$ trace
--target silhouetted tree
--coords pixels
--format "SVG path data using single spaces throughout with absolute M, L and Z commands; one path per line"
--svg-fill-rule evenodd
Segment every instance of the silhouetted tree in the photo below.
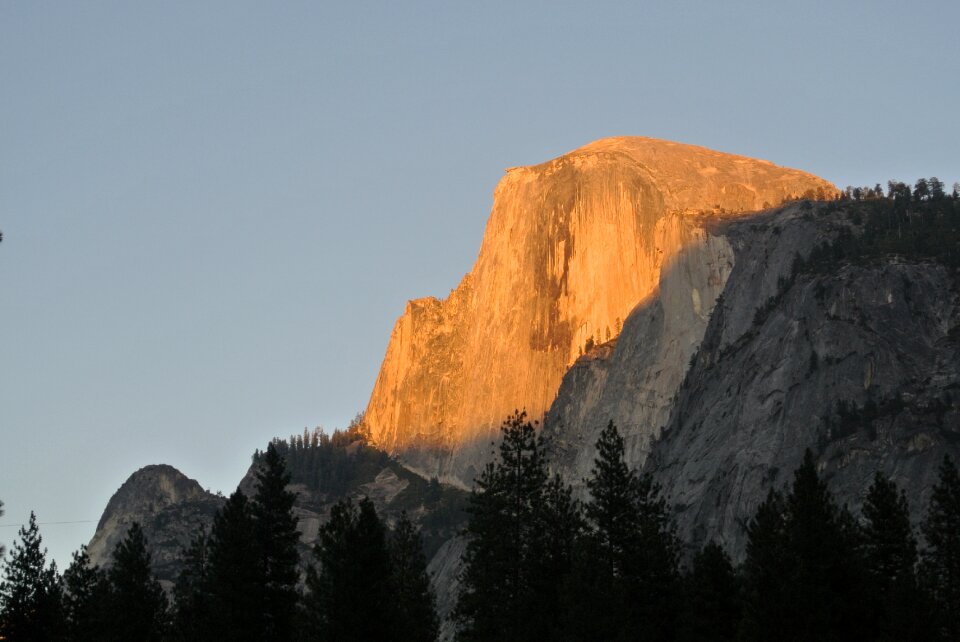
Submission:
M 66 618 L 68 639 L 79 641 L 103 639 L 107 634 L 108 603 L 110 596 L 110 587 L 105 574 L 96 566 L 92 564 L 85 545 L 73 553 L 71 563 L 63 574 L 64 593 L 63 598 L 64 610 Z
M 938 483 L 934 486 L 922 530 L 926 543 L 923 553 L 923 574 L 941 611 L 943 632 L 946 639 L 960 639 L 960 571 L 960 478 L 956 467 L 949 456 L 945 456 L 940 466 Z
M 684 578 L 684 604 L 680 639 L 686 642 L 717 642 L 735 639 L 741 616 L 740 584 L 729 557 L 719 545 L 711 542 L 695 555 L 690 572 Z
M 160 585 L 152 575 L 147 543 L 140 525 L 134 522 L 112 553 L 112 565 L 107 574 L 110 586 L 108 629 L 107 639 L 122 641 L 136 640 L 145 641 L 162 640 L 166 623 L 167 599 Z
M 397 622 L 395 630 L 396 639 L 407 640 L 414 642 L 431 642 L 436 639 L 439 633 L 439 623 L 435 606 L 435 599 L 427 572 L 421 537 L 404 511 L 390 536 L 389 548 L 392 576 L 393 589 L 397 602 Z
M 796 472 L 790 494 L 784 499 L 772 491 L 748 527 L 747 558 L 744 565 L 746 595 L 745 614 L 741 629 L 742 638 L 750 640 L 841 640 L 858 639 L 868 618 L 863 596 L 865 581 L 856 525 L 849 513 L 837 507 L 825 484 L 818 476 L 812 453 L 807 449 L 803 462 Z
M 41 549 L 42 539 L 39 532 L 35 514 L 31 512 L 28 525 L 19 529 L 19 541 L 14 542 L 10 557 L 4 564 L 4 578 L 0 585 L 0 639 L 15 640 L 59 640 L 65 635 L 65 624 L 62 608 L 62 594 L 61 581 L 54 562 L 46 566 L 46 549 Z
M 630 639 L 636 630 L 643 630 L 647 639 L 660 640 L 674 638 L 677 622 L 679 579 L 679 546 L 665 501 L 661 496 L 659 487 L 648 474 L 641 475 L 627 466 L 624 457 L 624 442 L 612 420 L 602 433 L 596 445 L 598 454 L 590 478 L 586 481 L 591 500 L 584 507 L 592 529 L 583 546 L 584 556 L 577 565 L 577 583 L 583 582 L 590 586 L 590 596 L 584 603 L 583 621 L 598 623 L 600 639 Z
M 455 616 L 461 627 L 460 636 L 468 640 L 500 640 L 507 630 L 515 640 L 541 639 L 556 627 L 556 621 L 549 621 L 551 611 L 543 608 L 536 590 L 547 581 L 559 585 L 565 578 L 547 578 L 542 574 L 550 570 L 549 557 L 555 553 L 545 550 L 544 524 L 551 520 L 550 513 L 561 502 L 550 503 L 547 496 L 548 479 L 541 444 L 531 423 L 526 420 L 526 413 L 517 411 L 503 423 L 503 436 L 496 459 L 486 466 L 478 478 L 467 509 L 470 517 L 465 533 L 468 540 Z
M 393 590 L 390 555 L 387 549 L 385 530 L 377 515 L 372 502 L 365 497 L 356 506 L 347 498 L 333 506 L 330 519 L 321 529 L 314 554 L 320 565 L 308 572 L 307 581 L 308 594 L 305 599 L 305 635 L 332 640 L 377 642 L 396 639 L 397 613 L 397 597 Z
M 175 603 L 173 622 L 173 634 L 176 639 L 199 642 L 206 639 L 210 632 L 204 628 L 211 618 L 211 601 L 209 593 L 210 571 L 210 553 L 209 538 L 204 528 L 197 535 L 185 549 L 182 554 L 183 566 L 176 580 L 173 591 Z
M 864 525 L 862 530 L 864 558 L 869 576 L 869 589 L 874 596 L 873 611 L 868 622 L 875 632 L 876 639 L 893 641 L 930 640 L 936 635 L 930 626 L 931 613 L 918 586 L 915 570 L 918 558 L 916 541 L 911 526 L 906 498 L 893 483 L 877 471 L 863 506 Z
M 235 640 L 263 640 L 264 623 L 261 581 L 264 575 L 259 568 L 259 544 L 250 505 L 242 491 L 236 490 L 215 516 L 210 536 L 209 549 L 208 589 L 210 602 L 210 619 L 200 626 L 205 634 L 212 637 Z
M 268 447 L 256 474 L 257 489 L 253 499 L 251 512 L 255 522 L 259 556 L 256 565 L 262 574 L 261 582 L 262 610 L 264 616 L 262 640 L 285 640 L 291 637 L 298 596 L 296 587 L 299 579 L 297 546 L 299 534 L 296 528 L 297 522 L 292 510 L 296 495 L 286 489 L 291 479 L 283 459 L 272 442 Z

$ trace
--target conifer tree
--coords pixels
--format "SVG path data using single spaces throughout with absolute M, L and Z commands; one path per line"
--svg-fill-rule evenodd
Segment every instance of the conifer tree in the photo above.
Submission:
M 297 585 L 299 578 L 297 545 L 299 538 L 296 519 L 292 510 L 296 495 L 286 489 L 291 480 L 283 459 L 271 441 L 261 461 L 260 469 L 256 473 L 257 489 L 252 502 L 252 513 L 256 526 L 256 536 L 259 547 L 259 569 L 262 574 L 262 611 L 264 615 L 263 640 L 285 640 L 291 637 L 298 598 Z
M 305 600 L 305 635 L 347 642 L 396 640 L 397 612 L 396 596 L 392 589 L 390 555 L 387 549 L 385 530 L 371 501 L 365 497 L 356 506 L 349 498 L 337 503 L 331 511 L 331 518 L 321 529 L 314 553 L 320 567 L 308 571 L 307 584 L 309 592 Z
M 160 585 L 152 575 L 146 539 L 139 524 L 134 522 L 123 539 L 117 545 L 112 554 L 112 566 L 108 572 L 110 587 L 110 610 L 108 639 L 119 641 L 138 640 L 145 641 L 162 640 L 165 631 L 167 599 Z
M 790 570 L 787 544 L 785 502 L 782 493 L 771 489 L 747 526 L 746 558 L 742 568 L 745 586 L 744 614 L 741 623 L 741 638 L 747 640 L 775 639 L 787 614 L 789 608 L 785 580 Z
M 960 639 L 960 476 L 951 458 L 946 455 L 940 465 L 938 483 L 934 486 L 922 530 L 926 543 L 923 553 L 923 573 L 941 613 L 943 633 L 947 639 Z
M 209 551 L 209 565 L 207 583 L 210 603 L 209 620 L 201 623 L 201 631 L 208 636 L 234 640 L 262 640 L 264 631 L 261 594 L 263 574 L 259 570 L 259 546 L 256 536 L 256 528 L 249 503 L 242 491 L 238 490 L 231 495 L 215 517 L 210 536 Z
M 532 573 L 539 567 L 538 556 L 543 554 L 540 526 L 543 522 L 544 496 L 547 474 L 540 442 L 531 423 L 527 421 L 525 412 L 517 411 L 503 423 L 503 437 L 496 460 L 487 465 L 478 478 L 467 509 L 470 517 L 466 530 L 468 542 L 464 557 L 461 589 L 455 614 L 461 628 L 460 637 L 466 640 L 501 640 L 506 630 L 515 640 L 542 638 L 552 626 L 534 608 L 536 598 Z
M 61 603 L 62 596 L 61 579 L 57 572 L 55 563 L 46 566 L 46 549 L 41 548 L 42 541 L 35 514 L 31 512 L 28 524 L 19 530 L 19 541 L 14 543 L 9 559 L 4 563 L 4 578 L 0 585 L 0 639 L 19 640 L 57 640 L 63 636 L 65 629 Z
M 737 631 L 741 616 L 740 585 L 729 556 L 719 545 L 710 542 L 694 557 L 690 572 L 684 579 L 684 606 L 680 638 L 686 642 L 718 642 L 736 639 Z
M 439 633 L 439 625 L 435 605 L 435 598 L 426 569 L 426 564 L 421 537 L 404 511 L 392 532 L 389 546 L 392 571 L 392 581 L 397 603 L 397 613 L 396 638 L 413 642 L 431 642 L 436 639 Z
M 869 585 L 873 600 L 870 621 L 877 639 L 893 641 L 928 640 L 934 637 L 935 631 L 930 628 L 931 612 L 917 583 L 916 568 L 918 558 L 916 541 L 910 521 L 906 497 L 893 482 L 877 471 L 863 506 L 863 552 L 869 578 Z
M 106 625 L 108 600 L 110 595 L 106 576 L 99 567 L 92 565 L 86 546 L 81 546 L 80 550 L 73 553 L 71 563 L 63 574 L 64 594 L 63 601 L 69 639 L 77 641 L 103 639 L 107 633 Z
M 796 470 L 790 494 L 781 502 L 777 493 L 770 493 L 748 529 L 747 559 L 744 566 L 748 594 L 743 631 L 744 640 L 841 640 L 858 639 L 867 623 L 867 606 L 864 599 L 865 581 L 856 524 L 848 512 L 837 507 L 825 483 L 818 476 L 812 453 L 807 449 L 802 465 Z
M 532 596 L 531 609 L 535 615 L 531 620 L 532 625 L 530 634 L 532 638 L 562 639 L 569 633 L 565 625 L 565 620 L 569 613 L 568 605 L 576 600 L 579 592 L 573 584 L 573 574 L 580 544 L 585 532 L 585 524 L 580 503 L 573 498 L 572 489 L 559 475 L 555 475 L 544 486 L 541 506 L 532 536 L 535 545 L 529 560 L 530 587 Z
M 679 602 L 679 542 L 675 534 L 666 503 L 660 494 L 660 489 L 649 474 L 641 475 L 627 466 L 624 456 L 624 442 L 612 420 L 601 434 L 596 445 L 598 453 L 587 486 L 591 497 L 584 510 L 592 526 L 590 547 L 595 552 L 597 568 L 589 571 L 595 585 L 594 599 L 600 601 L 586 619 L 606 622 L 603 635 L 611 639 L 625 639 L 641 628 L 648 638 L 656 640 L 670 639 L 675 635 Z M 610 604 L 609 613 L 596 613 L 596 608 L 603 609 L 603 602 Z
M 176 639 L 199 642 L 206 639 L 208 632 L 204 630 L 204 624 L 210 621 L 211 613 L 211 602 L 209 594 L 210 556 L 209 538 L 205 529 L 201 530 L 182 553 L 183 567 L 175 583 L 173 591 L 175 602 L 173 625 L 173 632 Z

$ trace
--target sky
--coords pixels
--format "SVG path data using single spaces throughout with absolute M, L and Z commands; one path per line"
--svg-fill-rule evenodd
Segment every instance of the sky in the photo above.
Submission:
M 0 3 L 0 348 L 0 540 L 8 548 L 34 509 L 46 544 L 62 569 L 92 534 L 108 499 L 130 474 L 146 464 L 169 463 L 210 489 L 231 493 L 257 447 L 310 426 L 343 427 L 367 402 L 394 323 L 409 298 L 447 295 L 476 259 L 495 185 L 507 167 L 539 163 L 608 135 L 643 135 L 695 144 L 807 170 L 843 186 L 936 175 L 949 185 L 960 179 L 960 2 L 937 2 L 362 2 L 5 2 Z

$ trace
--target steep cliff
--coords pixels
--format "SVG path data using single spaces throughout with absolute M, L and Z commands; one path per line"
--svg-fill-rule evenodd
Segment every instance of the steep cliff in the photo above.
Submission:
M 512 409 L 524 407 L 533 418 L 541 418 L 558 391 L 562 377 L 585 347 L 614 337 L 631 310 L 655 292 L 662 268 L 703 238 L 690 222 L 706 213 L 715 219 L 770 207 L 800 196 L 834 195 L 834 186 L 811 175 L 760 161 L 649 138 L 611 138 L 596 142 L 541 165 L 510 169 L 498 186 L 480 252 L 473 269 L 444 302 L 431 298 L 412 301 L 395 326 L 364 418 L 374 441 L 421 473 L 468 486 L 487 456 L 489 443 L 501 421 Z
M 868 257 L 854 239 L 863 234 L 860 205 L 806 205 L 730 226 L 726 233 L 736 251 L 736 262 L 694 361 L 684 381 L 661 439 L 654 446 L 645 466 L 659 478 L 674 505 L 682 538 L 693 546 L 716 539 L 736 556 L 743 555 L 746 522 L 769 489 L 786 484 L 809 446 L 817 457 L 820 470 L 841 502 L 858 508 L 876 470 L 884 472 L 906 490 L 915 519 L 921 516 L 943 454 L 960 455 L 960 276 L 957 269 L 916 251 L 915 246 Z M 819 251 L 813 265 L 803 262 L 820 243 L 848 239 L 847 258 L 835 259 L 836 251 Z

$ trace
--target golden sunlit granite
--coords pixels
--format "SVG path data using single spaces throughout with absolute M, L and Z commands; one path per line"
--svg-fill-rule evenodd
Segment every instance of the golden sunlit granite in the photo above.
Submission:
M 690 224 L 765 209 L 799 197 L 827 198 L 837 194 L 834 185 L 809 174 L 762 161 L 646 137 L 605 138 L 538 166 L 510 168 L 495 190 L 493 207 L 475 266 L 445 301 L 429 298 L 411 301 L 395 326 L 365 414 L 365 422 L 375 444 L 399 456 L 414 470 L 468 486 L 486 459 L 499 424 L 516 408 L 524 408 L 534 420 L 541 417 L 554 399 L 563 376 L 587 345 L 615 337 L 630 311 L 656 291 L 661 271 L 698 235 L 690 232 Z

